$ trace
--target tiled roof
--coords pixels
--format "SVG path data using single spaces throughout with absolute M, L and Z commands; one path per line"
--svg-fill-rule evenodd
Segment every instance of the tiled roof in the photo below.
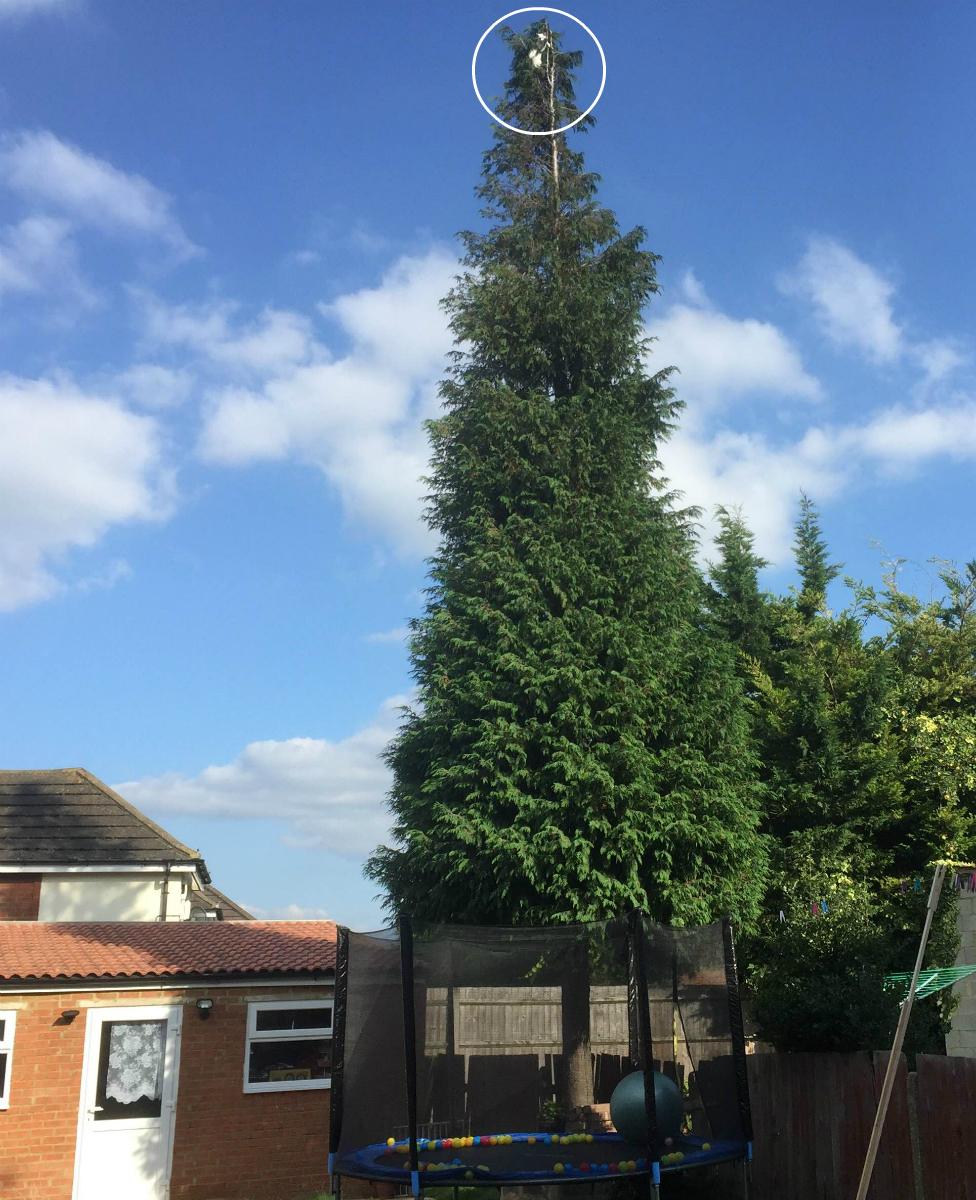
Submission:
M 58 770 L 0 771 L 0 864 L 61 864 L 94 866 L 100 864 L 200 862 L 200 854 L 177 840 L 89 772 L 78 767 Z M 210 879 L 201 861 L 200 868 L 206 882 Z
M 224 894 L 211 884 L 202 887 L 202 895 L 209 906 L 220 911 L 222 920 L 253 920 L 252 914 Z
M 0 921 L 0 982 L 193 977 L 285 975 L 331 971 L 335 967 L 337 930 L 332 921 L 227 921 L 63 923 Z

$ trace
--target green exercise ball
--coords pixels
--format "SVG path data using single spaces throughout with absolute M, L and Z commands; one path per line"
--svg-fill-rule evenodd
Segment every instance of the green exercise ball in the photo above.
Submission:
M 625 1076 L 613 1091 L 610 1103 L 610 1113 L 613 1124 L 619 1134 L 628 1142 L 640 1145 L 646 1144 L 648 1135 L 644 1090 L 644 1072 L 637 1071 Z M 665 1075 L 655 1071 L 653 1075 L 658 1139 L 660 1145 L 666 1137 L 675 1138 L 679 1137 L 683 1116 L 683 1104 L 681 1092 L 675 1083 Z

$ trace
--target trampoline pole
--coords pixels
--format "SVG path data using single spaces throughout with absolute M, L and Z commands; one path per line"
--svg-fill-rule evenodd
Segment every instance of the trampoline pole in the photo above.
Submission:
M 401 956 L 401 977 L 408 1127 L 408 1145 L 412 1195 L 420 1196 L 420 1176 L 418 1158 L 417 1127 L 417 1074 L 413 939 L 412 925 L 408 915 L 401 912 L 399 920 L 399 932 Z

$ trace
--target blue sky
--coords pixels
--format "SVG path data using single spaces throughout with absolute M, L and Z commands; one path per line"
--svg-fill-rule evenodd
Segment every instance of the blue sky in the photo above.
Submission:
M 0 640 L 5 678 L 0 711 L 0 762 L 9 767 L 87 766 L 205 854 L 219 886 L 264 915 L 327 915 L 362 928 L 380 919 L 360 861 L 385 831 L 383 748 L 410 687 L 402 628 L 419 609 L 429 537 L 419 519 L 425 417 L 433 412 L 447 339 L 437 303 L 456 265 L 455 231 L 477 222 L 472 190 L 491 132 L 469 84 L 475 41 L 507 7 L 478 0 L 346 5 L 305 0 L 135 4 L 128 0 L 0 0 Z M 768 586 L 790 586 L 789 531 L 800 487 L 819 501 L 833 554 L 852 574 L 876 581 L 882 556 L 904 556 L 910 583 L 930 590 L 929 557 L 973 558 L 971 503 L 976 436 L 973 348 L 976 170 L 971 152 L 976 102 L 970 79 L 976 10 L 964 2 L 750 3 L 616 0 L 573 7 L 604 44 L 609 77 L 585 151 L 623 225 L 643 224 L 661 261 L 662 294 L 646 313 L 657 366 L 677 364 L 686 416 L 663 457 L 672 480 L 697 504 L 741 504 L 769 559 Z M 503 58 L 490 40 L 478 74 L 484 93 L 498 92 Z M 591 53 L 580 94 L 596 86 Z

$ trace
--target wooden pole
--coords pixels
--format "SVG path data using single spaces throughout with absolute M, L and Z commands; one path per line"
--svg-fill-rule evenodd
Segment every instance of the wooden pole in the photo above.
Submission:
M 901 1011 L 890 1055 L 859 1185 L 855 1200 L 866 1200 L 870 1184 L 897 1071 L 898 1062 L 905 1038 L 931 927 L 938 904 L 946 871 L 946 864 L 940 862 L 936 867 L 929 895 L 925 920 L 913 974 L 907 995 L 901 1006 Z

